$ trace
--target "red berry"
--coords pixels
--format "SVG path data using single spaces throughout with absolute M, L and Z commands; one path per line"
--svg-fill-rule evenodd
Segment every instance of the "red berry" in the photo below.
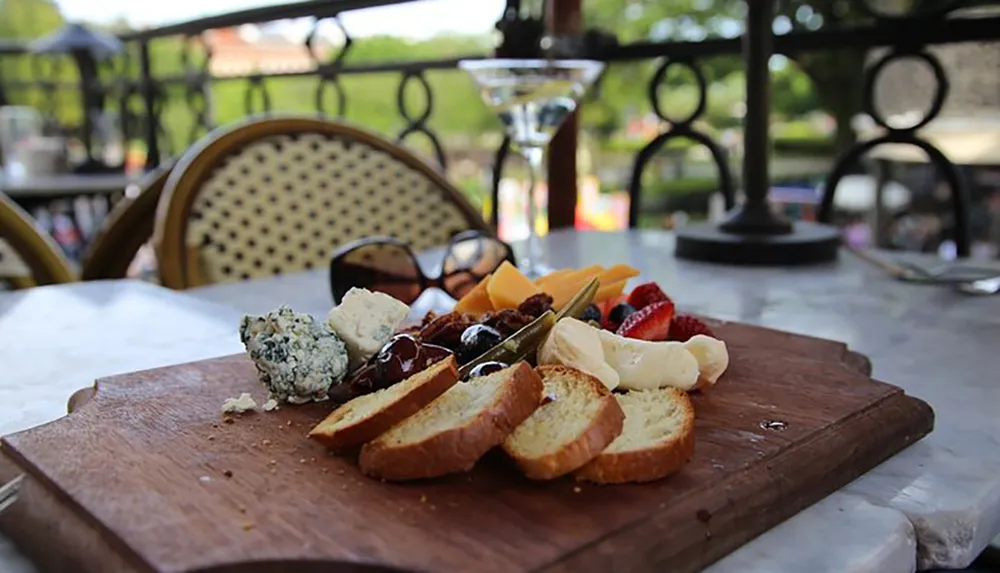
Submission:
M 662 301 L 653 303 L 627 317 L 615 333 L 619 335 L 631 338 L 649 341 L 662 341 L 666 339 L 669 333 L 674 313 L 674 304 L 669 301 Z
M 628 297 L 627 302 L 636 309 L 640 310 L 654 303 L 661 302 L 671 302 L 670 299 L 654 281 L 636 286 L 631 292 Z
M 669 330 L 668 340 L 685 342 L 696 335 L 701 334 L 714 337 L 714 335 L 710 328 L 702 320 L 690 315 L 677 315 L 673 320 Z

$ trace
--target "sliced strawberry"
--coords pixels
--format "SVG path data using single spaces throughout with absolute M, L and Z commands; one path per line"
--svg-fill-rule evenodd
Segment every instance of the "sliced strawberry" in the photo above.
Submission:
M 715 337 L 710 328 L 701 320 L 693 316 L 687 315 L 677 315 L 673 320 L 669 331 L 668 340 L 685 342 L 694 336 L 700 334 Z
M 674 314 L 674 304 L 669 301 L 661 301 L 649 305 L 627 317 L 615 333 L 625 337 L 649 341 L 662 341 L 667 339 Z
M 655 282 L 649 282 L 637 286 L 632 290 L 628 297 L 627 302 L 636 309 L 640 310 L 656 302 L 670 302 L 670 299 Z

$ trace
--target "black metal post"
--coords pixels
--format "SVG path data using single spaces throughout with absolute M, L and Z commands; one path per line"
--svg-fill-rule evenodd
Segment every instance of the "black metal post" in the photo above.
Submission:
M 157 126 L 158 120 L 156 112 L 156 95 L 152 79 L 150 55 L 148 41 L 140 41 L 140 68 L 141 78 L 140 85 L 147 119 L 145 127 L 146 131 L 145 135 L 147 148 L 146 168 L 152 168 L 158 166 L 161 161 L 157 139 L 158 131 Z
M 720 228 L 725 232 L 752 234 L 784 234 L 793 231 L 790 222 L 773 213 L 767 203 L 767 196 L 770 185 L 769 168 L 771 145 L 769 134 L 771 95 L 769 60 L 773 52 L 773 37 L 771 26 L 774 16 L 773 3 L 768 1 L 747 2 L 747 19 L 743 43 L 746 85 L 746 110 L 744 124 L 743 182 L 745 201 Z
M 774 16 L 774 3 L 764 0 L 746 2 L 747 15 L 743 44 L 743 51 L 746 68 L 746 112 L 744 126 L 743 184 L 745 200 L 719 225 L 695 225 L 678 229 L 675 255 L 681 258 L 735 264 L 759 264 L 782 265 L 826 262 L 836 258 L 840 241 L 840 233 L 836 228 L 805 222 L 792 223 L 772 211 L 767 200 L 770 187 L 769 162 L 771 151 L 769 132 L 770 102 L 770 80 L 769 61 L 773 51 L 773 34 L 771 28 Z

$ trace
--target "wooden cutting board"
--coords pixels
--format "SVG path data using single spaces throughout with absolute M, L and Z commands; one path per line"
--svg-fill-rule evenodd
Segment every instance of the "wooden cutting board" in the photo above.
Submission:
M 694 397 L 697 417 L 695 457 L 680 473 L 659 482 L 641 485 L 595 486 L 564 479 L 538 484 L 522 478 L 498 453 L 491 453 L 469 474 L 400 485 L 370 480 L 361 475 L 352 460 L 331 456 L 304 435 L 331 407 L 320 404 L 247 414 L 225 424 L 218 410 L 223 400 L 247 390 L 262 404 L 265 394 L 248 359 L 240 355 L 100 379 L 92 398 L 64 419 L 3 438 L 1 478 L 27 473 L 22 498 L 0 520 L 0 527 L 47 571 L 367 572 L 372 571 L 538 572 L 697 571 L 853 479 L 932 430 L 933 413 L 926 403 L 905 395 L 899 388 L 869 379 L 870 363 L 839 343 L 738 324 L 715 324 L 716 333 L 729 344 L 732 365 L 716 387 Z

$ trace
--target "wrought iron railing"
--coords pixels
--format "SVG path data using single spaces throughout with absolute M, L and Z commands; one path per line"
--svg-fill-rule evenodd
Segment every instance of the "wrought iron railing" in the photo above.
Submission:
M 395 135 L 400 142 L 417 133 L 429 139 L 434 160 L 444 169 L 447 157 L 440 137 L 429 125 L 433 113 L 448 113 L 434 108 L 434 94 L 426 75 L 427 71 L 454 69 L 459 59 L 489 56 L 483 53 L 445 59 L 367 64 L 350 64 L 354 42 L 337 17 L 351 10 L 398 3 L 402 0 L 342 0 L 337 2 L 313 1 L 243 11 L 120 35 L 127 48 L 120 56 L 102 65 L 99 87 L 106 106 L 118 108 L 124 140 L 144 139 L 147 150 L 147 167 L 155 167 L 168 156 L 178 153 L 168 135 L 179 127 L 163 123 L 163 110 L 170 97 L 181 95 L 193 119 L 185 137 L 190 144 L 216 126 L 210 88 L 216 82 L 244 82 L 244 112 L 250 115 L 274 110 L 268 84 L 278 78 L 309 76 L 317 78 L 313 99 L 316 112 L 342 118 L 355 102 L 349 101 L 341 80 L 351 74 L 398 73 L 397 108 L 405 126 Z M 950 187 L 954 214 L 954 238 L 959 254 L 969 254 L 968 200 L 963 179 L 951 160 L 920 136 L 920 129 L 937 116 L 948 94 L 948 73 L 927 46 L 967 42 L 1000 41 L 1000 15 L 968 16 L 960 14 L 968 2 L 939 0 L 930 11 L 892 17 L 875 12 L 864 0 L 850 0 L 866 19 L 848 27 L 825 27 L 816 31 L 794 31 L 773 37 L 774 53 L 791 54 L 847 48 L 889 48 L 889 52 L 866 70 L 865 108 L 885 134 L 858 144 L 838 158 L 827 180 L 818 219 L 832 221 L 834 192 L 839 181 L 864 154 L 883 143 L 906 143 L 925 150 Z M 720 145 L 698 127 L 710 95 L 700 64 L 709 58 L 743 54 L 746 47 L 741 37 L 675 42 L 643 41 L 621 44 L 604 34 L 591 31 L 577 42 L 578 54 L 612 63 L 656 59 L 660 62 L 649 80 L 647 91 L 650 103 L 663 129 L 637 152 L 627 185 L 631 200 L 629 223 L 634 227 L 642 210 L 642 176 L 650 160 L 673 138 L 686 138 L 707 148 L 718 170 L 719 186 L 729 208 L 735 203 L 739 182 L 749 183 L 747 175 L 735 176 Z M 313 65 L 309 70 L 280 73 L 250 73 L 213 77 L 210 70 L 213 54 L 203 35 L 211 29 L 305 17 L 313 18 L 313 30 L 303 43 Z M 929 113 L 915 124 L 904 128 L 890 125 L 874 106 L 875 81 L 888 63 L 905 56 L 916 57 L 930 65 L 939 84 Z M 78 84 L 51 78 L 67 63 L 52 64 L 46 78 L 39 61 L 48 57 L 27 55 L 24 44 L 0 42 L 0 105 L 15 99 L 18 91 L 35 90 L 47 119 L 53 124 L 58 93 L 79 90 Z M 682 66 L 693 72 L 699 92 L 696 110 L 682 118 L 661 106 L 657 93 L 669 69 Z M 521 56 L 539 53 L 540 25 L 508 19 L 498 24 L 505 36 L 496 53 Z M 180 55 L 182 73 L 157 76 L 151 46 L 164 37 L 185 37 Z M 753 164 L 769 154 L 767 132 L 757 133 L 768 118 L 749 117 L 745 123 L 747 145 L 760 147 L 751 152 L 746 169 L 759 169 Z M 328 21 L 340 27 L 347 41 L 326 58 L 315 48 L 316 30 Z M 18 78 L 3 73 L 3 61 L 25 57 L 33 63 L 33 78 Z M 495 154 L 492 187 L 494 220 L 498 203 L 496 195 L 509 144 L 505 138 Z M 404 92 L 413 84 L 424 92 L 425 108 L 409 110 Z M 767 83 L 766 69 L 748 69 L 747 89 L 762 90 Z M 516 14 L 520 1 L 509 0 L 506 15 Z

